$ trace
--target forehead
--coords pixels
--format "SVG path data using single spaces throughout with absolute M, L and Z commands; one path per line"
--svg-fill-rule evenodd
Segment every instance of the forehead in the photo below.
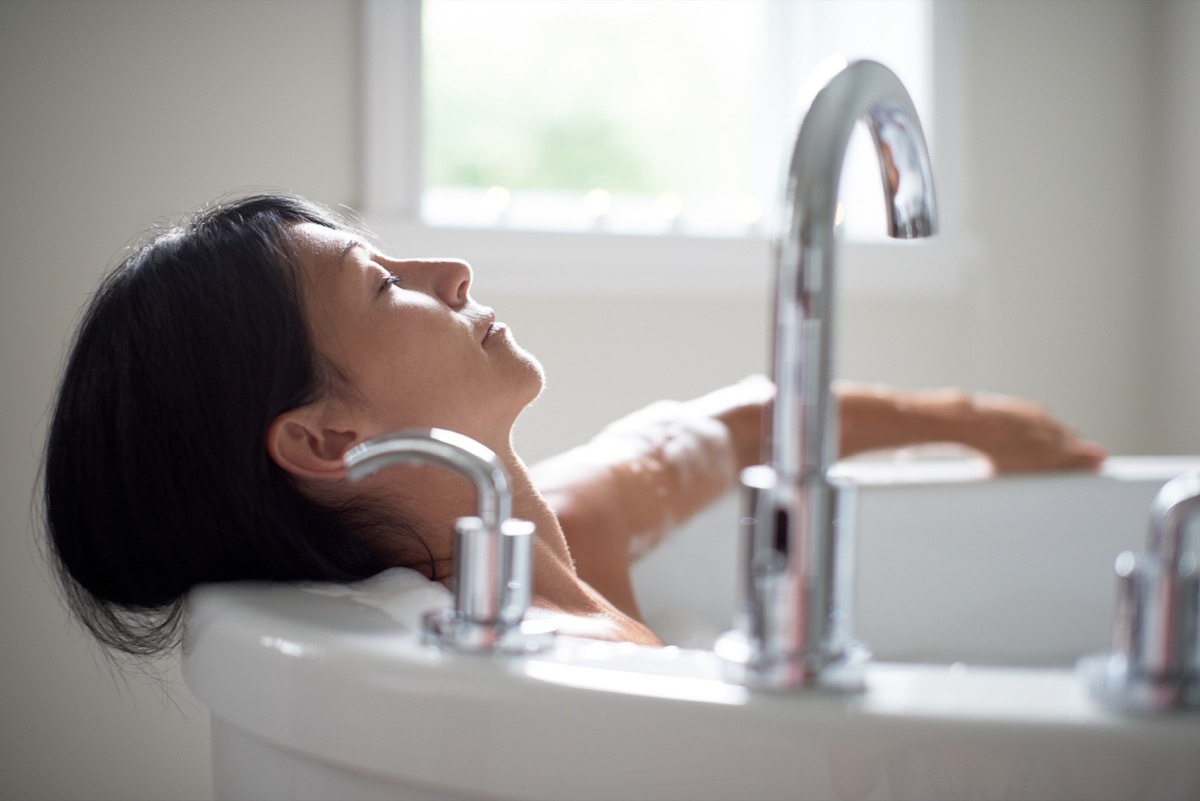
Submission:
M 363 241 L 349 231 L 324 226 L 316 223 L 305 222 L 290 226 L 289 233 L 292 248 L 296 256 L 298 271 L 311 290 L 326 286 L 344 273 L 343 267 L 347 261 L 347 252 L 351 246 Z
M 289 230 L 293 243 L 299 254 L 306 259 L 324 260 L 332 258 L 340 261 L 348 245 L 361 241 L 350 232 L 341 229 L 331 228 L 316 223 L 302 222 L 291 226 Z

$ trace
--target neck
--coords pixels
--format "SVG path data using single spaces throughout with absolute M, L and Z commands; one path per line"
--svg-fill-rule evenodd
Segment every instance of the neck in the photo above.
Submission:
M 452 577 L 454 524 L 458 518 L 478 514 L 477 490 L 470 481 L 455 472 L 434 465 L 396 465 L 369 478 L 356 489 L 374 499 L 384 499 L 418 530 L 432 554 L 438 582 L 448 583 Z M 500 447 L 490 446 L 504 465 L 509 476 L 513 516 L 533 523 L 536 527 L 533 571 L 535 604 L 566 610 L 577 607 L 584 596 L 559 522 L 552 509 L 535 487 L 526 466 L 509 442 Z
M 533 522 L 536 528 L 533 558 L 533 604 L 538 607 L 578 615 L 602 614 L 607 611 L 606 604 L 579 579 L 558 518 L 549 504 L 535 486 L 525 464 L 510 446 L 503 452 L 497 452 L 508 470 L 512 493 L 513 516 Z
M 504 464 L 509 474 L 513 516 L 534 523 L 536 530 L 533 551 L 533 570 L 532 605 L 537 611 L 566 616 L 560 630 L 582 636 L 653 644 L 657 640 L 637 622 L 623 614 L 578 576 L 558 518 L 549 504 L 535 486 L 525 464 L 510 444 L 494 451 Z M 475 487 L 462 476 L 438 466 L 402 466 L 376 475 L 381 483 L 365 489 L 375 497 L 383 497 L 420 531 L 434 557 L 436 580 L 448 585 L 452 577 L 454 523 L 459 517 L 477 514 L 477 500 Z

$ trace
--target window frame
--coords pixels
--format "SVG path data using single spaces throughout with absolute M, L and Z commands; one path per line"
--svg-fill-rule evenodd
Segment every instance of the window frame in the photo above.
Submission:
M 406 255 L 463 257 L 478 267 L 476 283 L 491 292 L 530 295 L 637 295 L 762 296 L 771 289 L 771 248 L 769 236 L 724 237 L 549 232 L 504 229 L 431 226 L 421 220 L 422 168 L 422 71 L 420 2 L 362 1 L 363 130 L 361 216 L 385 245 Z M 953 298 L 962 294 L 979 249 L 962 220 L 966 181 L 963 142 L 965 88 L 962 84 L 961 17 L 954 4 L 933 4 L 935 170 L 941 227 L 938 237 L 919 243 L 846 241 L 841 246 L 840 292 L 855 297 Z

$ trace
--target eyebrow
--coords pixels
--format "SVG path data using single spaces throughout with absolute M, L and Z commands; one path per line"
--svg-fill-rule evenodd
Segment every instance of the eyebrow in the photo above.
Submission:
M 346 255 L 355 247 L 366 247 L 366 243 L 356 237 L 351 237 L 347 243 L 343 248 L 339 256 L 339 263 L 344 262 Z

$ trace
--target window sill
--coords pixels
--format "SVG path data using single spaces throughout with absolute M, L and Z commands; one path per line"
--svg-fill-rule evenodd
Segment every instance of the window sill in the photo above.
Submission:
M 476 269 L 476 284 L 489 292 L 552 296 L 579 294 L 618 296 L 670 295 L 760 297 L 771 291 L 771 245 L 766 238 L 728 238 L 539 232 L 496 229 L 434 227 L 366 211 L 363 215 L 385 248 L 399 257 L 463 257 Z M 946 299 L 961 295 L 979 247 L 968 237 L 942 235 L 923 242 L 851 241 L 842 244 L 839 292 L 848 297 Z

